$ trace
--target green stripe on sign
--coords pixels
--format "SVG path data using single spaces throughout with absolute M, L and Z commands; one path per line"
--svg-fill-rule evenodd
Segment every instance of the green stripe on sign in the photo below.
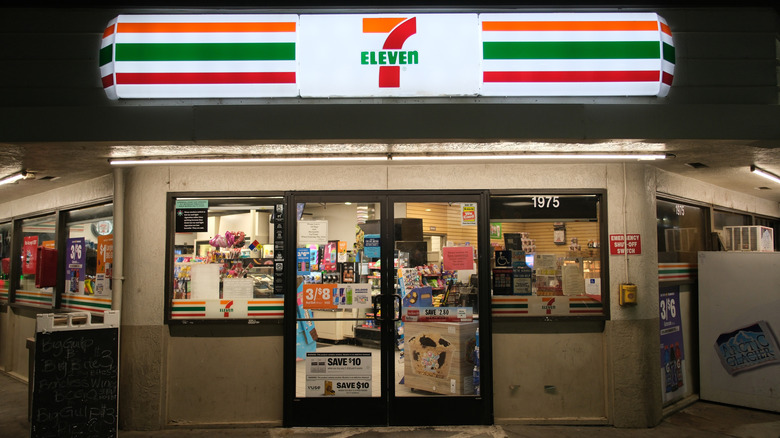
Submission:
M 674 64 L 675 62 L 676 56 L 675 47 L 670 45 L 666 43 L 663 43 L 663 59 L 666 61 Z
M 17 293 L 16 298 L 19 299 L 44 302 L 50 302 L 52 301 L 52 297 L 44 296 L 44 297 L 32 295 L 29 295 Z
M 248 311 L 279 311 L 284 309 L 284 307 L 282 306 L 248 306 Z
M 204 311 L 207 309 L 204 307 L 198 307 L 176 306 L 172 308 L 172 312 L 193 311 Z
M 594 42 L 571 41 L 567 42 L 483 42 L 483 59 L 650 59 L 659 58 L 660 50 L 658 41 L 614 42 L 616 41 Z
M 135 43 L 131 44 L 117 44 L 116 51 L 116 61 L 256 61 L 295 60 L 295 43 L 172 43 L 146 44 Z
M 90 307 L 97 308 L 107 309 L 111 309 L 111 304 L 101 303 L 97 303 L 89 301 L 83 301 L 68 299 L 63 299 L 63 303 L 69 305 L 77 305 Z
M 110 63 L 112 60 L 113 49 L 113 45 L 110 45 L 100 49 L 99 56 L 99 66 L 103 66 Z
M 495 304 L 495 303 L 491 306 L 495 309 L 511 309 L 516 308 L 521 309 L 528 308 L 528 304 Z

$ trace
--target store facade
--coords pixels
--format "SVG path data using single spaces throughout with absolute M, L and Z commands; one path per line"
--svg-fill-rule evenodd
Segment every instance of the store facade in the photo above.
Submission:
M 3 256 L 16 261 L 30 229 L 59 249 L 82 240 L 97 249 L 114 236 L 112 262 L 84 270 L 94 293 L 69 270 L 60 269 L 54 286 L 6 282 L 0 354 L 4 371 L 27 378 L 24 339 L 34 332 L 34 315 L 54 309 L 102 312 L 108 306 L 121 310 L 120 426 L 127 429 L 154 429 L 179 425 L 248 424 L 286 425 L 562 423 L 647 427 L 658 423 L 667 404 L 659 364 L 658 298 L 659 294 L 658 197 L 723 207 L 772 220 L 780 217 L 778 205 L 669 173 L 637 160 L 544 161 L 537 164 L 477 157 L 467 162 L 422 162 L 421 155 L 464 150 L 490 151 L 508 140 L 521 146 L 539 137 L 585 149 L 626 138 L 762 138 L 774 132 L 734 126 L 706 135 L 711 123 L 689 118 L 646 126 L 630 119 L 638 115 L 676 117 L 689 109 L 665 100 L 659 88 L 648 96 L 597 98 L 508 98 L 495 95 L 417 102 L 412 97 L 348 97 L 334 105 L 312 91 L 312 97 L 268 98 L 261 103 L 213 100 L 208 96 L 146 100 L 101 101 L 81 113 L 106 112 L 118 131 L 83 135 L 84 122 L 65 127 L 52 138 L 13 139 L 20 131 L 12 129 L 8 141 L 126 141 L 153 147 L 194 137 L 219 144 L 210 150 L 299 150 L 312 161 L 244 164 L 131 164 L 98 179 L 2 205 Z M 659 10 L 674 32 L 675 27 L 695 33 L 707 16 L 724 18 L 725 11 Z M 754 96 L 726 110 L 755 112 L 755 129 L 778 112 L 775 105 L 757 105 Z M 340 151 L 354 155 L 362 149 L 379 161 L 316 163 L 314 158 Z M 686 57 L 710 46 L 689 36 L 676 65 L 695 78 Z M 85 26 L 116 17 L 115 11 L 94 11 L 76 22 Z M 635 303 L 619 293 L 622 284 L 636 285 Z M 417 159 L 406 163 L 386 159 L 411 150 Z M 641 245 L 633 252 L 619 251 L 620 240 Z M 760 19 L 761 9 L 745 13 L 741 23 Z M 47 294 L 53 298 L 44 304 L 22 301 Z M 9 263 L 9 279 L 25 268 Z M 714 114 L 712 105 L 699 101 L 697 107 Z M 147 126 L 142 134 L 124 125 Z M 582 138 L 611 140 L 578 142 Z

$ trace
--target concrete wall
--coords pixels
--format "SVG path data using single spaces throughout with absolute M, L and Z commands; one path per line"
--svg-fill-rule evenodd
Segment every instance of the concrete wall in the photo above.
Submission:
M 453 189 L 610 188 L 610 174 L 622 191 L 622 165 L 466 165 L 429 166 L 366 165 L 357 166 L 151 167 L 129 169 L 127 173 L 127 242 L 152 242 L 153 247 L 132 244 L 126 248 L 126 271 L 123 336 L 123 366 L 127 373 L 122 388 L 123 426 L 127 428 L 154 428 L 164 425 L 202 423 L 278 423 L 281 419 L 282 387 L 281 327 L 250 328 L 246 327 L 222 328 L 166 327 L 162 325 L 164 249 L 165 193 L 169 191 L 227 191 L 336 190 Z M 603 325 L 581 327 L 576 324 L 567 328 L 522 327 L 523 334 L 510 327 L 507 333 L 496 333 L 496 362 L 504 372 L 496 375 L 496 417 L 502 421 L 526 421 L 530 418 L 552 421 L 608 422 L 607 364 Z M 519 380 L 514 370 L 529 368 L 540 372 L 539 363 L 544 363 L 551 371 L 545 383 L 526 386 L 507 392 L 509 386 L 528 381 L 527 373 Z M 515 367 L 502 366 L 518 363 L 517 351 L 534 351 Z M 549 383 L 560 391 L 545 398 L 544 385 Z M 223 177 L 241 174 L 240 178 Z M 561 181 L 562 172 L 569 177 Z M 157 417 L 160 425 L 152 424 Z

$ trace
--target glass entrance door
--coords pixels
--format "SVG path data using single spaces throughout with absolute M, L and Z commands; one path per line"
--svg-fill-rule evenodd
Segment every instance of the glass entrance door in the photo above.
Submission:
M 285 347 L 285 424 L 290 426 L 345 425 L 479 424 L 492 423 L 490 398 L 484 394 L 485 365 L 489 360 L 489 345 L 479 339 L 490 326 L 480 327 L 479 308 L 489 287 L 482 287 L 479 272 L 487 272 L 478 258 L 479 242 L 485 240 L 488 227 L 480 222 L 479 210 L 484 203 L 482 194 L 443 194 L 434 196 L 346 193 L 342 195 L 312 193 L 291 196 L 297 215 L 294 228 L 295 248 L 284 253 L 294 258 L 295 272 L 288 272 L 288 284 L 295 284 L 295 310 L 287 309 Z

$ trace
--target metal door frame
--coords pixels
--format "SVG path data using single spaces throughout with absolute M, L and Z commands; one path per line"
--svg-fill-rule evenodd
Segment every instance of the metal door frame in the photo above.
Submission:
M 492 348 L 490 300 L 490 258 L 485 256 L 489 250 L 489 192 L 485 190 L 438 191 L 322 191 L 290 192 L 286 193 L 285 249 L 285 304 L 283 366 L 283 425 L 288 426 L 361 426 L 459 424 L 493 424 L 492 365 Z M 400 202 L 477 202 L 478 239 L 479 307 L 481 395 L 477 396 L 444 396 L 398 397 L 395 393 L 395 384 L 389 376 L 393 375 L 395 335 L 394 324 L 381 324 L 381 397 L 342 398 L 296 397 L 296 290 L 295 253 L 297 238 L 297 202 L 335 202 L 372 202 L 380 204 L 382 307 L 392 309 L 395 277 L 393 266 L 394 232 L 394 204 Z

